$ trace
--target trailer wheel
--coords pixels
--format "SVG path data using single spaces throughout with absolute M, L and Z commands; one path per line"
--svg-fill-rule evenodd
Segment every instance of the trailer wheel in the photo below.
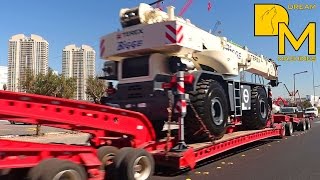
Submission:
M 120 179 L 131 180 L 146 180 L 150 179 L 154 172 L 154 169 L 155 163 L 153 158 L 152 155 L 143 149 L 136 149 L 131 153 L 126 155 L 121 164 L 120 171 Z
M 306 130 L 310 130 L 311 128 L 311 123 L 310 119 L 306 119 Z
M 261 86 L 257 86 L 253 88 L 252 87 L 251 96 L 251 110 L 247 111 L 243 111 L 242 119 L 242 123 L 246 129 L 261 129 L 265 128 L 267 123 L 269 110 L 268 105 L 268 101 L 266 92 Z
M 306 122 L 303 118 L 301 121 L 300 119 L 299 126 L 299 130 L 301 131 L 305 131 L 306 129 Z
M 223 88 L 220 83 L 214 80 L 203 80 L 197 83 L 196 91 L 190 93 L 190 99 L 192 104 L 195 108 L 197 112 L 208 129 L 213 136 L 217 139 L 222 138 L 225 133 L 226 129 L 228 114 L 228 109 L 227 97 Z M 188 106 L 188 112 L 186 116 L 185 123 L 186 141 L 195 142 L 210 141 L 209 135 L 202 131 L 202 127 L 196 118 L 195 114 L 192 109 Z
M 35 167 L 30 170 L 28 175 L 30 180 L 87 180 L 87 173 L 85 169 L 81 166 L 74 163 L 70 161 L 55 159 L 49 159 L 43 161 Z
M 288 122 L 285 124 L 285 128 L 286 136 L 292 136 L 293 132 L 293 127 L 292 122 Z
M 113 159 L 118 152 L 119 150 L 118 148 L 111 146 L 103 146 L 99 148 L 98 149 L 98 157 L 100 161 L 101 161 L 103 166 L 102 167 L 103 170 L 105 170 L 107 166 L 113 163 Z
M 119 150 L 115 157 L 114 157 L 112 166 L 113 170 L 109 172 L 106 175 L 105 179 L 118 180 L 121 175 L 121 165 L 123 161 L 127 154 L 131 154 L 134 150 L 134 148 L 128 147 L 124 147 Z

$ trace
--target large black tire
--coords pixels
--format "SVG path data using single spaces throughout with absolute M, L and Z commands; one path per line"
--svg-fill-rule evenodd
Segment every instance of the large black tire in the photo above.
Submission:
M 262 86 L 257 86 L 252 88 L 251 93 L 251 110 L 245 111 L 242 112 L 242 123 L 246 130 L 247 129 L 253 130 L 256 129 L 261 129 L 265 128 L 267 123 L 269 110 L 268 105 L 267 95 L 265 90 Z
M 287 122 L 285 125 L 285 130 L 286 136 L 292 136 L 293 132 L 293 127 L 292 122 Z
M 224 90 L 220 84 L 220 83 L 214 80 L 202 80 L 198 83 L 195 91 L 190 93 L 190 100 L 205 125 L 215 139 L 220 139 L 225 134 L 228 116 L 228 109 L 227 97 Z M 195 114 L 192 109 L 188 106 L 187 115 L 185 121 L 185 134 L 187 142 L 199 142 L 210 141 L 209 136 L 202 129 L 202 127 L 198 120 L 196 119 Z
M 299 130 L 301 131 L 305 131 L 306 129 L 306 123 L 305 119 L 301 119 L 303 120 L 300 120 L 299 125 Z
M 81 166 L 74 163 L 70 161 L 55 159 L 49 159 L 43 161 L 36 166 L 34 168 L 30 169 L 28 176 L 30 180 L 51 180 L 58 177 L 68 179 L 87 180 L 87 173 L 85 169 Z
M 310 119 L 306 119 L 306 130 L 310 130 L 311 128 L 311 123 Z
M 113 160 L 112 168 L 114 169 L 106 174 L 105 179 L 115 180 L 119 180 L 121 176 L 121 165 L 123 161 L 127 154 L 129 154 L 133 153 L 135 149 L 130 147 L 124 147 L 119 150 Z
M 102 162 L 102 166 L 101 169 L 106 170 L 107 166 L 108 166 L 113 163 L 113 159 L 119 151 L 119 149 L 113 146 L 103 146 L 99 148 L 98 149 L 98 157 L 101 162 Z
M 120 175 L 119 180 L 147 180 L 151 178 L 154 172 L 155 164 L 155 162 L 151 154 L 146 151 L 143 149 L 136 149 L 131 153 L 126 155 L 122 162 L 121 161 L 121 166 L 119 170 L 121 172 Z

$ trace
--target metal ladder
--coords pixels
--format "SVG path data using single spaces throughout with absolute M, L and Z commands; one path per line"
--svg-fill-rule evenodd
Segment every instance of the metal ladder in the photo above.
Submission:
M 241 93 L 240 82 L 234 81 L 234 103 L 235 109 L 234 107 L 235 112 L 234 110 L 234 114 L 235 118 L 237 116 L 242 116 L 242 112 L 241 99 Z

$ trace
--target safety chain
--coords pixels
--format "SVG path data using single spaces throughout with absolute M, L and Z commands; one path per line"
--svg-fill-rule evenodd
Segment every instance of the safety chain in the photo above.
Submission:
M 170 149 L 169 148 L 169 144 L 171 136 L 171 130 L 172 114 L 173 110 L 172 95 L 171 91 L 168 91 L 169 107 L 167 108 L 168 114 L 168 127 L 167 132 L 166 147 L 166 151 L 167 153 Z
M 191 102 L 189 104 L 193 111 L 196 117 L 196 118 L 201 125 L 203 127 L 199 130 L 203 130 L 208 136 L 212 143 L 214 143 L 214 139 L 215 141 L 214 137 L 207 128 L 205 124 L 203 122 L 201 118 Z

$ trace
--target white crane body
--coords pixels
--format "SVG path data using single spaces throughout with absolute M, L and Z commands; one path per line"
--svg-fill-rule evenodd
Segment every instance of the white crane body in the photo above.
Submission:
M 240 72 L 245 71 L 261 76 L 270 81 L 270 86 L 278 86 L 278 73 L 276 63 L 261 55 L 257 55 L 249 51 L 247 47 L 238 45 L 222 37 L 216 36 L 197 27 L 187 19 L 183 19 L 174 15 L 174 7 L 168 7 L 168 13 L 153 8 L 146 4 L 140 4 L 138 7 L 120 10 L 120 18 L 122 29 L 102 37 L 100 43 L 100 55 L 102 59 L 109 60 L 105 62 L 106 79 L 114 78 L 118 81 L 117 92 L 103 100 L 102 104 L 116 104 L 123 108 L 142 112 L 150 118 L 157 132 L 161 131 L 169 115 L 167 110 L 169 103 L 168 93 L 162 88 L 160 81 L 165 81 L 179 71 L 183 71 L 194 77 L 194 81 L 188 85 L 186 92 L 190 97 L 190 101 L 198 112 L 211 133 L 218 139 L 222 137 L 228 125 L 235 124 L 236 118 L 240 118 L 244 128 L 253 129 L 260 129 L 266 127 L 269 115 L 269 108 L 272 104 L 271 97 L 271 88 L 266 89 L 264 83 L 240 81 L 236 79 Z M 206 139 L 205 134 L 194 136 L 201 128 L 190 111 L 188 111 L 184 128 L 189 139 L 200 141 Z

